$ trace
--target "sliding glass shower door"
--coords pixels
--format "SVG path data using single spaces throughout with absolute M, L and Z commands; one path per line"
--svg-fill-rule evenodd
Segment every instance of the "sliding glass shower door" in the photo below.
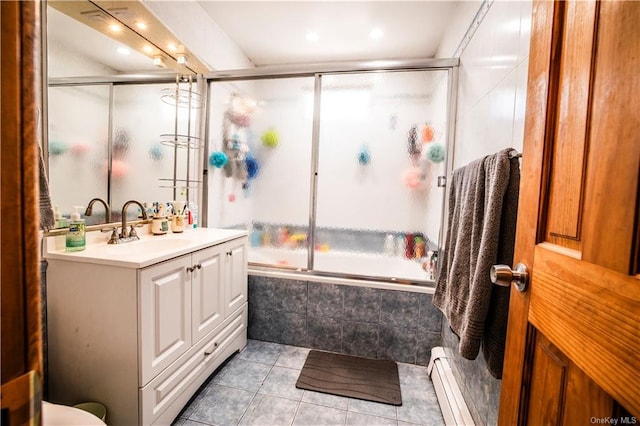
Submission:
M 305 270 L 313 273 L 418 283 L 432 280 L 441 229 L 444 189 L 438 186 L 438 176 L 445 175 L 445 157 L 447 141 L 451 68 L 438 69 L 317 73 L 288 77 L 223 78 L 209 82 L 208 121 L 209 157 L 207 167 L 208 227 L 248 229 L 250 236 L 249 262 L 255 265 Z
M 249 229 L 250 236 L 249 262 L 266 265 L 275 265 L 286 268 L 304 269 L 307 265 L 308 236 L 313 115 L 313 95 L 314 79 L 310 77 L 299 77 L 210 83 L 209 92 L 208 227 Z
M 48 124 L 49 184 L 52 202 L 66 218 L 74 211 L 72 206 L 85 206 L 94 197 L 108 198 L 109 150 L 109 135 L 110 85 L 80 85 L 63 87 L 50 87 L 48 91 Z M 102 209 L 96 208 L 96 215 L 87 218 L 88 224 L 105 222 L 105 214 Z
M 395 71 L 323 75 L 320 96 L 321 101 L 315 244 L 318 249 L 314 258 L 314 269 L 318 271 L 377 277 L 390 277 L 415 281 L 430 279 L 428 271 L 433 253 L 437 250 L 444 191 L 437 186 L 437 176 L 444 174 L 444 159 L 447 119 L 446 87 L 447 71 Z

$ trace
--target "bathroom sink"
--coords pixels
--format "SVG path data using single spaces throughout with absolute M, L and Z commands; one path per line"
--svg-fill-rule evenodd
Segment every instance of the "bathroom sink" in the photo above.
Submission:
M 180 234 L 168 233 L 167 235 L 157 236 L 140 233 L 140 240 L 116 244 L 107 244 L 107 236 L 102 233 L 88 233 L 86 249 L 81 251 L 67 252 L 65 248 L 65 235 L 47 238 L 46 258 L 97 264 L 119 266 L 129 268 L 142 268 L 192 252 L 213 246 L 235 238 L 246 236 L 248 232 L 241 230 L 202 228 L 196 228 Z
M 187 239 L 163 239 L 160 238 L 156 239 L 144 239 L 118 244 L 107 245 L 107 249 L 114 255 L 122 254 L 143 253 L 166 252 L 180 249 L 192 244 L 192 241 Z

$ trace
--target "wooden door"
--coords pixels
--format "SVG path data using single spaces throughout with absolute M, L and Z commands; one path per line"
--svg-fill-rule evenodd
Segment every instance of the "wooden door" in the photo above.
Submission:
M 215 246 L 192 254 L 192 270 L 191 274 L 192 300 L 192 344 L 196 343 L 208 333 L 215 329 L 224 319 L 224 260 L 225 255 L 220 246 Z
M 529 290 L 521 294 L 512 287 L 499 421 L 502 425 L 527 424 L 605 424 L 616 418 L 618 424 L 640 424 L 640 244 L 639 206 L 640 130 L 640 1 L 586 1 L 554 2 L 540 1 L 534 5 L 533 15 L 522 180 L 514 262 L 527 264 L 531 275 Z
M 1 50 L 1 110 L 0 179 L 1 183 L 0 200 L 2 215 L 0 230 L 1 295 L 0 300 L 1 321 L 0 334 L 1 415 L 0 422 L 4 425 L 41 424 L 41 408 L 43 369 L 40 294 L 40 267 L 38 229 L 38 145 L 42 137 L 38 111 L 42 111 L 41 82 L 40 2 L 1 2 L 0 4 Z

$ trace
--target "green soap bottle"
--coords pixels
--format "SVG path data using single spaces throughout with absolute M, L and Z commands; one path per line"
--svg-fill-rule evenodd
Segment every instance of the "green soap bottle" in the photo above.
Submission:
M 74 206 L 74 211 L 71 215 L 69 222 L 68 231 L 66 235 L 66 251 L 70 252 L 83 251 L 86 247 L 85 220 L 81 218 L 80 212 L 83 207 L 81 206 Z

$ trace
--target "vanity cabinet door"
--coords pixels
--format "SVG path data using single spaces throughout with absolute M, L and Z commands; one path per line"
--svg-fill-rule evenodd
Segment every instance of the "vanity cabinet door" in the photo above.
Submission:
M 223 285 L 224 275 L 224 251 L 220 246 L 216 246 L 193 253 L 192 258 L 191 286 L 192 290 L 192 341 L 194 345 L 204 336 L 219 325 L 224 319 L 224 289 Z
M 191 330 L 192 306 L 192 291 L 188 269 L 191 265 L 191 255 L 186 255 L 163 263 L 139 270 L 140 308 L 140 322 L 139 339 L 141 359 L 140 378 L 142 387 L 190 348 L 192 343 Z
M 247 301 L 247 238 L 241 238 L 227 243 L 223 246 L 226 263 L 225 294 L 225 317 L 230 315 Z

